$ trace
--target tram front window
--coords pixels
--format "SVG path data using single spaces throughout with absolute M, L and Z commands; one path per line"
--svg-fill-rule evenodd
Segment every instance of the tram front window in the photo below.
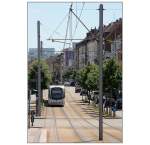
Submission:
M 57 99 L 62 99 L 63 97 L 63 90 L 60 88 L 52 88 L 51 93 L 51 94 L 52 99 L 59 100 Z

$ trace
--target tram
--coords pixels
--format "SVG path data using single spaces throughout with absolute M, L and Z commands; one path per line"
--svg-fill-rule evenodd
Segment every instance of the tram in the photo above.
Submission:
M 63 85 L 51 85 L 49 86 L 48 95 L 48 104 L 50 105 L 54 105 L 52 106 L 57 105 L 64 106 L 65 102 L 65 89 Z

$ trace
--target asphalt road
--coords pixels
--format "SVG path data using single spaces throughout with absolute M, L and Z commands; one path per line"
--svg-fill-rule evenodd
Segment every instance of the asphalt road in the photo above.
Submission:
M 45 103 L 45 105 L 42 110 L 42 115 L 40 118 L 36 118 L 34 124 L 33 128 L 30 129 L 30 132 L 28 135 L 28 141 L 31 142 L 39 142 L 40 134 L 42 134 L 43 130 L 46 135 L 46 142 L 99 142 L 98 139 L 98 124 L 98 110 L 92 105 L 88 105 L 88 103 L 84 103 L 81 99 L 81 97 L 78 93 L 74 93 L 74 87 L 67 87 L 65 88 L 66 92 L 65 105 L 64 107 L 50 107 Z M 104 138 L 103 142 L 122 142 L 122 119 L 104 119 Z M 47 99 L 48 94 L 46 90 L 44 93 L 44 98 L 46 103 L 48 98 Z M 33 138 L 34 134 L 36 134 L 34 140 Z M 38 132 L 40 132 L 39 134 L 38 136 Z

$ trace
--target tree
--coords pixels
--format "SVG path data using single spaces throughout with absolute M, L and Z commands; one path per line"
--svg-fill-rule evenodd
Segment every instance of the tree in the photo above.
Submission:
M 103 92 L 106 93 L 107 93 L 107 97 L 109 97 L 105 100 L 107 100 L 107 106 L 105 103 L 106 107 L 106 111 L 108 112 L 108 108 L 113 108 L 115 107 L 115 99 L 117 98 L 118 92 L 118 91 L 122 89 L 121 85 L 122 83 L 122 72 L 121 68 L 114 59 L 109 59 L 111 60 L 106 61 L 103 66 Z M 113 112 L 115 116 L 115 111 L 113 111 Z M 110 112 L 111 114 L 111 109 L 110 110 L 109 114 Z
M 77 74 L 77 80 L 82 88 L 87 90 L 88 94 L 87 93 L 89 102 L 90 104 L 90 91 L 95 90 L 97 89 L 98 77 L 99 75 L 98 66 L 94 64 L 89 64 L 91 65 L 88 65 L 85 67 L 79 70 L 79 72 Z
M 114 97 L 113 94 L 115 94 L 116 90 L 117 92 L 118 90 L 121 86 L 122 78 L 122 74 L 121 69 L 114 59 L 109 59 L 111 60 L 106 61 L 103 66 L 103 88 L 104 92 L 108 92 L 112 95 L 109 97 Z
M 97 89 L 97 86 L 99 74 L 98 66 L 95 64 L 91 64 L 89 65 L 88 65 L 85 67 L 79 70 L 78 74 L 77 75 L 77 79 L 82 88 L 89 90 L 93 90 Z
M 29 88 L 32 89 L 37 89 L 37 79 L 38 65 L 38 61 L 36 60 L 32 62 L 29 66 L 28 74 L 28 78 Z M 47 89 L 52 80 L 51 77 L 50 70 L 49 72 L 48 66 L 45 61 L 41 60 L 40 62 L 41 68 L 41 89 Z
M 68 80 L 73 79 L 73 81 L 76 77 L 76 73 L 78 73 L 76 71 L 71 69 L 71 70 L 66 71 L 63 75 L 63 79 L 66 80 Z
M 87 70 L 88 74 L 87 72 L 87 78 L 85 84 L 86 82 L 86 86 L 88 91 L 88 97 L 89 103 L 90 105 L 91 95 L 90 97 L 90 92 L 94 90 L 97 90 L 98 86 L 98 82 L 99 74 L 98 66 L 94 64 L 89 65 L 87 66 L 88 72 Z
M 98 81 L 99 75 L 99 73 L 98 66 L 94 64 L 87 66 L 88 72 L 87 70 L 88 74 L 87 72 L 87 78 L 85 84 L 86 82 L 86 86 L 89 91 L 96 90 L 97 88 Z
M 86 85 L 85 81 L 86 83 L 87 77 L 87 69 L 85 68 L 83 68 L 79 70 L 77 78 L 78 82 L 83 89 L 87 89 Z

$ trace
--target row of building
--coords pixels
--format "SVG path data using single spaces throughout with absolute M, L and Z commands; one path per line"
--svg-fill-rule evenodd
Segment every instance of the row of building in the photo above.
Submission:
M 103 27 L 103 49 L 103 60 L 114 58 L 121 64 L 122 62 L 122 20 L 121 18 L 111 23 L 106 26 Z M 95 28 L 96 29 L 91 29 L 91 31 L 87 33 L 86 38 L 82 41 L 78 43 L 76 43 L 76 45 L 74 49 L 75 59 L 75 68 L 78 69 L 82 68 L 88 64 L 93 64 L 98 62 L 98 49 L 99 43 L 98 45 L 99 30 Z
M 50 57 L 55 55 L 55 48 L 43 48 L 41 52 L 42 53 L 41 56 L 43 59 L 48 59 Z M 32 62 L 33 60 L 37 59 L 38 55 L 38 51 L 37 48 L 29 48 L 28 53 L 28 62 Z
M 87 33 L 85 38 L 81 41 L 73 44 L 73 48 L 71 48 L 65 49 L 63 53 L 64 57 L 63 66 L 64 66 L 64 70 L 66 70 L 70 68 L 73 69 L 77 69 L 77 70 L 84 67 L 88 64 L 93 64 L 98 63 L 98 49 L 99 43 L 98 45 L 99 30 L 95 28 L 93 29 L 91 29 L 91 31 Z M 116 60 L 121 66 L 122 62 L 122 18 L 118 19 L 116 21 L 111 23 L 106 26 L 104 24 L 103 31 L 103 40 L 104 38 L 103 45 L 103 60 L 106 60 L 112 58 L 116 59 Z
M 98 45 L 99 30 L 96 28 L 89 30 L 91 31 L 87 33 L 85 38 L 81 41 L 76 43 L 73 43 L 73 48 L 68 48 L 64 49 L 61 53 L 57 54 L 56 54 L 54 49 L 49 50 L 49 51 L 45 49 L 45 58 L 51 72 L 52 72 L 56 79 L 61 80 L 62 76 L 62 74 L 66 71 L 70 69 L 78 70 L 84 67 L 88 64 L 97 64 L 98 62 L 98 49 L 99 43 Z M 121 65 L 122 63 L 122 18 L 121 18 L 103 27 L 103 59 L 104 61 L 108 59 L 113 58 Z

